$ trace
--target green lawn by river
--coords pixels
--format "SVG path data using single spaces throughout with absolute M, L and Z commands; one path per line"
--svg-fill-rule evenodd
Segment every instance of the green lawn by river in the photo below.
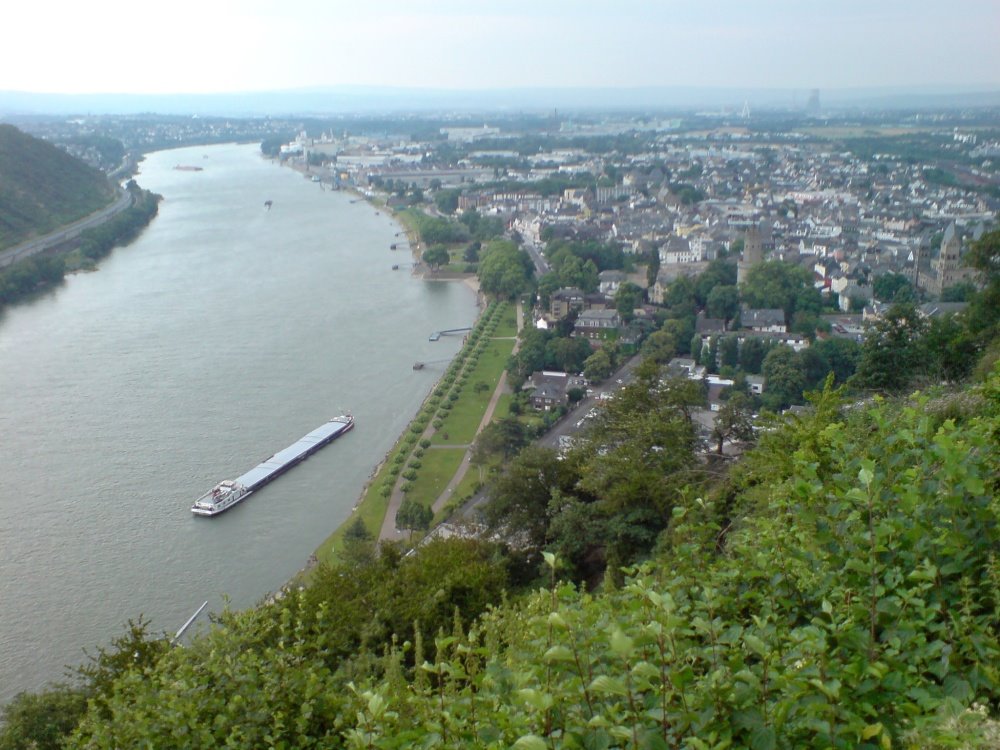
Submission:
M 319 562 L 333 561 L 341 548 L 346 531 L 360 518 L 371 535 L 376 536 L 381 528 L 389 505 L 389 497 L 384 489 L 394 487 L 399 474 L 409 468 L 414 460 L 419 461 L 416 478 L 406 482 L 408 498 L 429 508 L 445 489 L 461 465 L 466 449 L 473 441 L 493 393 L 507 365 L 515 343 L 516 329 L 516 308 L 507 303 L 495 312 L 491 307 L 484 314 L 491 319 L 495 315 L 495 327 L 482 347 L 477 361 L 468 362 L 462 372 L 465 382 L 457 391 L 458 397 L 446 412 L 437 411 L 440 427 L 433 431 L 429 447 L 421 449 L 413 423 L 403 432 L 395 446 L 368 485 L 362 499 L 349 519 L 318 547 L 315 556 Z M 453 492 L 456 499 L 469 495 L 478 482 L 478 472 L 471 470 Z M 500 397 L 493 419 L 501 418 L 509 413 L 510 396 L 505 394 Z M 461 354 L 469 355 L 473 347 L 467 343 Z M 421 414 L 434 413 L 428 402 Z M 486 387 L 475 388 L 477 383 L 483 383 Z M 440 383 L 432 392 L 440 390 Z

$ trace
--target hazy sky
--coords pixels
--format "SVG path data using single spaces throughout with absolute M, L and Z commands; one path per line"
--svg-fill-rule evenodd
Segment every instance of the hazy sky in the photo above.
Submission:
M 70 93 L 192 93 L 254 91 L 342 85 L 442 88 L 706 86 L 834 89 L 865 86 L 1000 86 L 1000 0 L 502 0 L 297 0 L 170 0 L 164 3 L 127 0 L 22 0 L 5 4 L 0 49 L 0 90 Z

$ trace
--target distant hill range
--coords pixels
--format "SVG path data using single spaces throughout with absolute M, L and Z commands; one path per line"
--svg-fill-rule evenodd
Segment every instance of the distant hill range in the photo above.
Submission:
M 439 111 L 474 112 L 524 110 L 658 110 L 741 109 L 746 102 L 752 109 L 804 110 L 812 92 L 805 89 L 777 88 L 711 88 L 683 87 L 589 88 L 521 88 L 482 90 L 457 90 L 347 86 L 322 88 L 236 93 L 155 95 L 123 94 L 47 94 L 0 91 L 0 115 L 140 114 L 242 116 L 331 115 L 362 113 L 401 113 Z M 1000 106 L 1000 85 L 977 87 L 823 89 L 819 93 L 823 110 L 941 109 Z
M 45 141 L 28 135 L 11 125 L 0 124 L 0 249 L 12 246 L 36 236 L 40 236 L 87 215 L 109 204 L 115 197 L 114 187 L 103 173 Z

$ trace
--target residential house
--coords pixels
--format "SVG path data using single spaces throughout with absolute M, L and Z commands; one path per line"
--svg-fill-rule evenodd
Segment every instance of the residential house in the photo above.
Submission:
M 623 271 L 615 270 L 607 270 L 599 273 L 599 290 L 601 294 L 613 297 L 617 292 L 621 285 L 627 281 L 627 276 Z
M 699 262 L 704 260 L 703 245 L 699 243 L 696 250 L 686 237 L 671 236 L 664 245 L 660 247 L 659 252 L 660 261 L 662 265 L 667 265 Z
M 590 340 L 592 346 L 599 347 L 602 341 L 618 338 L 621 330 L 622 320 L 618 312 L 614 310 L 585 310 L 579 314 L 575 322 L 573 335 L 584 337 Z
M 762 331 L 742 330 L 737 335 L 740 348 L 748 339 L 755 338 L 780 344 L 784 344 L 790 347 L 797 352 L 801 351 L 809 347 L 809 339 L 805 335 L 788 332 L 774 332 Z
M 556 385 L 549 383 L 545 383 L 533 389 L 529 396 L 529 402 L 534 409 L 542 411 L 549 411 L 558 407 L 564 405 L 568 402 L 568 397 L 565 391 L 560 390 Z
M 550 295 L 550 300 L 549 311 L 552 318 L 556 320 L 561 320 L 566 317 L 572 312 L 580 312 L 584 310 L 585 306 L 585 295 L 580 289 L 571 287 L 565 287 L 557 290 Z
M 610 299 L 605 295 L 599 292 L 595 292 L 584 295 L 584 310 L 604 310 L 613 305 Z
M 654 284 L 649 290 L 649 300 L 654 304 L 660 305 L 664 304 L 665 292 L 672 282 L 682 277 L 694 278 L 704 271 L 709 265 L 705 262 L 695 263 L 661 265 Z
M 540 371 L 532 374 L 521 388 L 526 391 L 530 391 L 529 400 L 533 408 L 543 411 L 547 411 L 566 405 L 569 399 L 568 392 L 573 388 L 585 389 L 589 382 L 581 376 L 557 371 Z
M 872 287 L 866 286 L 860 286 L 853 282 L 849 282 L 840 292 L 838 298 L 838 305 L 840 310 L 844 312 L 851 311 L 852 300 L 859 300 L 865 304 L 870 303 L 874 298 Z
M 690 358 L 674 357 L 667 365 L 667 372 L 674 377 L 682 377 L 693 380 L 701 380 L 706 377 L 707 369 L 705 366 L 696 364 L 694 359 Z
M 719 412 L 724 401 L 722 397 L 723 392 L 734 385 L 734 380 L 723 378 L 713 375 L 709 375 L 706 379 L 707 387 L 707 400 L 710 411 L 715 412 Z
M 943 316 L 953 315 L 963 311 L 968 307 L 968 303 L 964 302 L 953 302 L 949 303 L 941 302 L 932 302 L 920 305 L 919 312 L 926 318 L 935 318 Z
M 784 312 L 781 308 L 755 309 L 744 306 L 740 312 L 741 327 L 752 331 L 776 333 L 783 333 L 787 331 Z
M 695 332 L 704 338 L 710 336 L 725 333 L 726 329 L 726 323 L 725 319 L 719 318 L 708 318 L 703 310 L 697 314 L 695 325 Z

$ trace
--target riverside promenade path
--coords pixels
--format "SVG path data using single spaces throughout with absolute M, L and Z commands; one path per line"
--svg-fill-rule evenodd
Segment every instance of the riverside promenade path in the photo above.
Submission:
M 405 539 L 404 533 L 396 528 L 396 516 L 404 498 L 404 494 L 401 490 L 402 479 L 395 483 L 379 535 L 379 541 L 392 541 Z M 448 484 L 432 505 L 435 515 L 448 503 L 454 490 L 465 476 L 470 466 L 474 438 L 471 444 L 464 446 L 465 454 L 457 471 Z M 475 433 L 476 437 L 491 422 L 500 397 L 509 390 L 507 383 L 507 373 L 503 372 L 500 377 Z M 524 323 L 523 305 L 518 301 L 516 308 L 516 325 L 518 333 L 522 330 Z M 430 438 L 436 430 L 431 424 L 421 433 L 421 438 Z M 462 450 L 463 446 L 449 446 L 438 449 Z M 519 342 L 515 341 L 512 354 L 517 352 Z

